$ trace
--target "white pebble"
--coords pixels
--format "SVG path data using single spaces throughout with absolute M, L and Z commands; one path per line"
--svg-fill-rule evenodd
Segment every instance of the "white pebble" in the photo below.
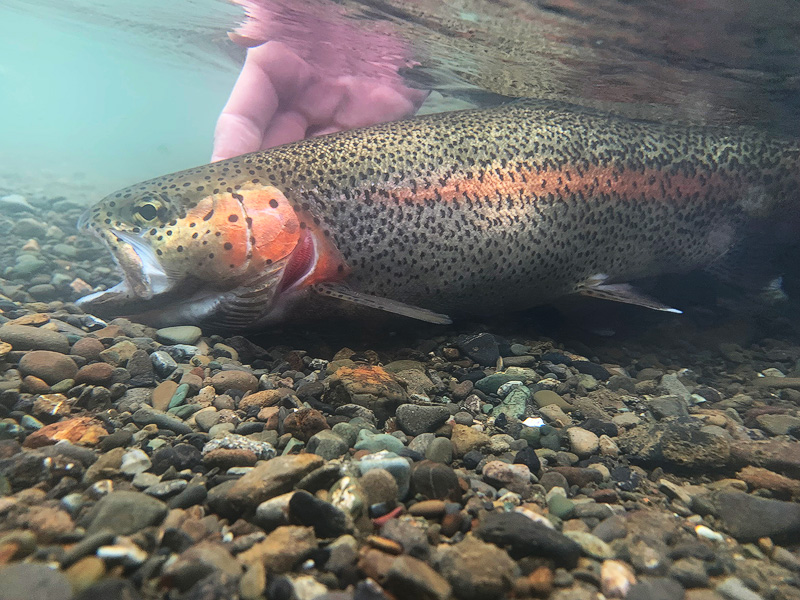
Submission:
M 711 529 L 704 525 L 698 525 L 694 528 L 696 533 L 699 537 L 715 541 L 724 541 L 724 536 L 717 532 Z

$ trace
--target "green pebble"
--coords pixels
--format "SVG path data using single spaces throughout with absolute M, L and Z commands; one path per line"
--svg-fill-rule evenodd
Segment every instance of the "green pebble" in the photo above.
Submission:
M 548 508 L 551 514 L 552 514 L 563 520 L 569 519 L 573 514 L 575 510 L 575 503 L 567 498 L 557 494 L 550 497 L 548 501 Z
M 542 435 L 539 442 L 542 448 L 548 448 L 557 451 L 561 449 L 560 436 L 556 433 L 551 434 Z
M 65 379 L 58 382 L 51 387 L 51 393 L 66 393 L 76 385 L 74 379 Z
M 20 423 L 22 427 L 28 430 L 37 430 L 43 428 L 44 424 L 36 418 L 26 414 L 21 418 Z
M 177 406 L 168 410 L 167 412 L 172 415 L 184 420 L 188 418 L 193 414 L 198 411 L 202 409 L 202 406 L 197 404 L 184 404 L 186 405 Z
M 178 386 L 172 396 L 168 405 L 168 410 L 182 405 L 186 398 L 190 390 L 190 386 L 184 382 Z
M 299 453 L 304 447 L 305 443 L 297 439 L 292 437 L 288 442 L 285 447 L 282 453 L 283 456 L 295 453 Z
M 533 448 L 538 448 L 540 443 L 541 429 L 540 427 L 523 427 L 520 432 L 519 439 L 523 439 L 527 441 L 529 446 Z
M 362 428 L 358 435 L 358 440 L 354 447 L 355 450 L 366 450 L 373 453 L 385 450 L 397 453 L 401 451 L 404 447 L 404 443 L 397 438 L 389 434 L 374 434 Z
M 496 393 L 500 386 L 510 381 L 520 380 L 520 376 L 518 374 L 498 373 L 483 378 L 474 383 L 474 387 L 483 392 L 488 394 L 492 394 Z

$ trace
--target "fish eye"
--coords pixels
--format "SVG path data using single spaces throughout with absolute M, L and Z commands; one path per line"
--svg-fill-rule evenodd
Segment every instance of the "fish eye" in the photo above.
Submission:
M 144 220 L 147 221 L 151 221 L 155 219 L 158 215 L 158 209 L 154 204 L 150 203 L 145 203 L 138 206 L 135 210 L 136 214 Z

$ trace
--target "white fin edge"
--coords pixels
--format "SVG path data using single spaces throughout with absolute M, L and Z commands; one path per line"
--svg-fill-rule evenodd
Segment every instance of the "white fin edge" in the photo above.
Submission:
M 629 304 L 660 311 L 678 314 L 684 314 L 681 310 L 671 307 L 641 292 L 631 285 L 626 283 L 610 284 L 605 283 L 609 277 L 604 274 L 596 274 L 591 276 L 582 284 L 578 286 L 577 292 L 581 295 Z

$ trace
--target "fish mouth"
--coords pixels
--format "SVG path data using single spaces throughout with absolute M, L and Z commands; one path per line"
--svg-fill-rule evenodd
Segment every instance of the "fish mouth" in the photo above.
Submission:
M 116 229 L 110 229 L 100 232 L 87 226 L 85 219 L 82 217 L 78 224 L 79 228 L 89 230 L 100 238 L 109 251 L 123 274 L 122 281 L 108 290 L 92 293 L 77 300 L 76 304 L 84 309 L 115 305 L 129 301 L 148 301 L 171 290 L 174 285 L 150 246 L 137 235 Z

